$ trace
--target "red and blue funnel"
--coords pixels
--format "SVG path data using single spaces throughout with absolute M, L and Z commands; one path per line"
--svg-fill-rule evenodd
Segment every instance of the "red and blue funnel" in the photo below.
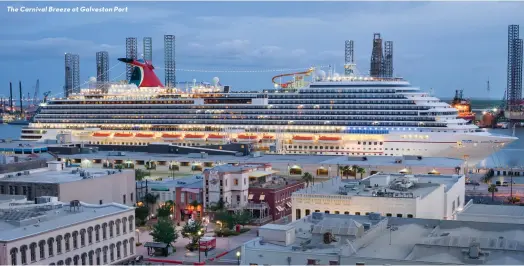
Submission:
M 141 60 L 137 60 L 129 58 L 118 58 L 119 61 L 135 66 L 130 81 L 129 79 L 129 84 L 134 84 L 138 87 L 163 87 L 163 86 L 159 79 L 154 72 L 154 68 L 151 62 Z

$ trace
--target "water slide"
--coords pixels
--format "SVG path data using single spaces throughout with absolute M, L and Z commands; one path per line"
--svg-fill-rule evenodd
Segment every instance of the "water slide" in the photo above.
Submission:
M 275 76 L 272 78 L 272 82 L 282 88 L 286 88 L 293 84 L 295 81 L 301 79 L 303 79 L 303 76 L 310 76 L 311 74 L 314 70 L 314 68 L 311 68 L 306 71 L 293 73 L 291 73 L 283 74 Z M 277 82 L 277 78 L 279 80 L 283 77 L 288 77 L 291 76 L 296 77 L 296 80 L 288 81 L 289 82 L 280 82 L 282 81 Z

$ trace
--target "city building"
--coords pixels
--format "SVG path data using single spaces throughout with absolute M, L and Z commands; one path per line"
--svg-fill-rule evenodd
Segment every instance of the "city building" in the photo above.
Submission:
M 97 88 L 103 91 L 107 91 L 107 90 L 109 86 L 109 55 L 107 51 L 101 51 L 96 53 L 96 69 L 97 75 L 96 80 L 97 84 Z
M 173 201 L 175 204 L 175 210 L 173 210 L 174 220 L 179 221 L 184 221 L 190 218 L 195 218 L 203 216 L 202 215 L 203 176 L 199 175 L 194 176 L 160 181 L 148 181 L 147 182 L 148 192 L 153 195 L 158 196 L 158 202 L 160 206 L 167 201 Z M 139 185 L 144 183 L 147 181 L 139 181 L 137 182 Z M 194 206 L 195 200 L 198 205 Z
M 79 54 L 65 53 L 65 78 L 64 93 L 63 97 L 68 97 L 72 93 L 80 93 L 80 71 Z
M 59 200 L 67 202 L 73 200 L 78 200 L 93 204 L 101 204 L 115 202 L 126 205 L 133 206 L 135 201 L 134 197 L 135 189 L 135 175 L 133 170 L 105 170 L 89 168 L 84 169 L 68 168 L 64 167 L 64 162 L 50 161 L 47 168 L 42 168 L 4 174 L 0 174 L 0 194 L 19 195 L 25 195 L 29 200 L 33 200 L 37 197 L 44 196 L 51 196 L 58 197 Z
M 292 206 L 291 197 L 292 193 L 305 187 L 305 183 L 302 181 L 295 180 L 282 177 L 275 174 L 271 174 L 266 171 L 256 171 L 249 174 L 249 192 L 248 199 L 250 203 L 259 204 L 267 203 L 267 208 L 262 208 L 269 213 L 265 216 L 269 218 L 259 222 L 262 223 L 269 221 L 275 221 L 291 215 L 292 211 Z M 258 218 L 265 218 L 257 216 L 255 208 L 253 211 L 254 216 Z
M 279 155 L 247 156 L 240 157 L 232 155 L 209 155 L 197 157 L 192 154 L 170 154 L 175 146 L 164 145 L 170 149 L 158 149 L 159 144 L 154 148 L 150 145 L 143 148 L 142 152 L 137 152 L 137 148 L 125 152 L 125 160 L 111 151 L 101 151 L 90 153 L 66 154 L 56 154 L 63 161 L 69 160 L 75 163 L 80 163 L 85 160 L 93 162 L 91 166 L 100 167 L 105 163 L 121 164 L 126 161 L 132 163 L 137 167 L 144 167 L 144 162 L 151 161 L 156 163 L 158 171 L 167 171 L 174 167 L 177 172 L 191 174 L 212 168 L 217 165 L 228 163 L 253 164 L 271 164 L 272 169 L 278 171 L 282 175 L 300 177 L 307 171 L 316 177 L 325 178 L 333 177 L 342 175 L 341 168 L 355 166 L 363 168 L 364 172 L 358 173 L 357 178 L 368 176 L 378 172 L 409 172 L 413 174 L 426 174 L 432 171 L 450 175 L 458 172 L 462 173 L 466 170 L 465 161 L 452 158 L 409 156 L 394 157 L 382 156 L 357 157 L 321 155 Z M 123 149 L 127 146 L 115 146 L 114 150 Z M 155 152 L 147 152 L 150 149 L 155 149 Z
M 259 237 L 244 243 L 241 247 L 239 265 L 444 265 L 522 265 L 524 261 L 524 230 L 520 224 L 511 224 L 429 219 L 384 217 L 374 213 L 364 216 L 313 213 L 313 214 L 286 225 L 269 224 L 259 228 Z
M 457 220 L 466 221 L 486 222 L 495 223 L 507 223 L 524 224 L 524 209 L 522 206 L 508 205 L 496 205 L 478 204 L 474 204 L 473 201 L 469 201 L 464 207 L 462 211 L 457 213 L 456 218 Z
M 0 255 L 0 265 L 103 265 L 120 263 L 134 258 L 135 250 L 135 233 L 134 208 L 116 203 L 109 203 L 101 205 L 84 203 L 79 201 L 72 201 L 68 203 L 59 202 L 54 198 L 50 197 L 48 202 L 41 204 L 35 204 L 4 207 L 0 207 Z
M 271 165 L 267 164 L 240 164 L 236 165 L 227 164 L 216 166 L 210 169 L 206 169 L 203 174 L 205 183 L 204 188 L 204 207 L 207 208 L 218 203 L 221 198 L 226 207 L 231 208 L 237 208 L 242 209 L 247 206 L 248 202 L 249 178 L 250 173 L 257 171 L 271 171 Z
M 386 216 L 414 218 L 443 219 L 454 219 L 457 212 L 462 210 L 465 198 L 465 175 L 411 175 L 378 173 L 361 180 L 334 178 L 328 181 L 317 183 L 292 194 L 293 221 L 309 215 L 314 212 L 363 215 L 374 212 Z

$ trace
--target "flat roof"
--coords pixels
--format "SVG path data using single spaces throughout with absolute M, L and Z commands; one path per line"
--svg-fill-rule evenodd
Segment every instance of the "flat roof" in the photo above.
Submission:
M 0 241 L 11 241 L 22 238 L 28 237 L 55 230 L 68 227 L 77 224 L 116 214 L 132 211 L 135 208 L 116 203 L 112 203 L 101 205 L 97 205 L 80 202 L 80 207 L 76 211 L 69 207 L 70 203 L 54 202 L 47 204 L 41 204 L 25 205 L 4 209 L 0 209 Z
M 310 215 L 286 225 L 295 229 L 296 235 L 295 242 L 290 245 L 268 241 L 261 231 L 261 237 L 245 243 L 244 246 L 250 257 L 256 256 L 256 251 L 260 254 L 278 250 L 282 261 L 296 253 L 309 254 L 322 254 L 340 256 L 343 262 L 345 256 L 364 261 L 372 259 L 381 259 L 383 263 L 394 264 L 400 264 L 404 261 L 413 261 L 422 264 L 426 263 L 447 264 L 472 264 L 465 252 L 474 243 L 479 243 L 481 251 L 490 252 L 483 262 L 473 264 L 524 264 L 524 228 L 518 224 L 497 224 L 482 222 L 409 218 L 385 217 L 373 219 L 368 216 L 362 216 L 318 213 L 315 219 Z M 335 238 L 343 240 L 327 245 L 321 242 L 323 231 L 333 232 Z M 347 240 L 353 244 L 347 246 Z M 362 235 L 358 236 L 359 228 Z
M 182 177 L 183 178 L 169 179 L 165 178 L 164 180 L 160 181 L 147 181 L 147 185 L 152 189 L 167 189 L 180 187 L 191 188 L 203 188 L 203 177 L 198 175 L 194 175 L 196 176 Z M 137 183 L 141 183 L 145 185 L 145 181 L 137 181 Z
M 369 197 L 373 196 L 376 191 L 385 189 L 387 192 L 400 193 L 412 193 L 413 198 L 420 197 L 422 198 L 434 191 L 442 185 L 444 185 L 447 192 L 460 178 L 462 176 L 429 175 L 406 175 L 394 173 L 389 174 L 378 173 L 364 179 L 346 179 L 339 177 L 335 177 L 328 180 L 300 190 L 293 193 L 315 195 L 340 195 L 340 188 L 346 186 L 355 188 L 345 190 L 347 196 L 354 196 Z M 414 186 L 406 190 L 398 191 L 393 189 L 388 185 L 378 186 L 376 187 L 371 185 L 372 180 L 382 179 L 381 183 L 386 184 L 388 178 L 390 183 L 397 179 L 405 178 L 409 178 L 413 177 L 418 179 Z
M 31 170 L 29 175 L 15 175 L 12 177 L 6 177 L 0 178 L 0 182 L 20 182 L 41 183 L 58 184 L 63 183 L 74 182 L 79 181 L 85 179 L 80 175 L 80 171 L 74 173 L 72 172 L 78 170 L 75 168 L 66 168 L 60 171 L 54 171 L 48 168 L 41 168 L 39 169 Z M 119 173 L 119 170 L 106 170 L 98 168 L 81 168 L 80 170 L 90 174 L 90 178 L 96 178 L 108 176 L 108 172 L 114 173 L 113 172 Z M 132 170 L 121 170 L 124 172 L 132 172 Z
M 231 163 L 274 163 L 307 164 L 357 165 L 362 166 L 382 165 L 393 166 L 422 166 L 448 168 L 453 168 L 462 166 L 464 161 L 459 159 L 440 157 L 424 157 L 420 160 L 416 159 L 404 159 L 391 156 L 366 156 L 367 160 L 363 161 L 361 156 L 349 156 L 319 155 L 272 155 L 268 154 L 258 157 L 244 156 L 240 157 L 228 155 L 209 155 L 205 158 L 194 158 L 188 154 L 160 154 L 141 152 L 125 152 L 125 156 L 116 156 L 112 155 L 107 151 L 100 151 L 95 153 L 66 155 L 57 155 L 62 158 L 87 159 L 101 159 L 124 160 L 130 159 L 139 160 L 168 161 L 202 162 L 221 161 Z M 402 159 L 402 163 L 397 163 L 396 159 Z
M 500 205 L 475 204 L 474 204 L 467 204 L 464 208 L 459 214 L 473 215 L 482 216 L 498 216 L 519 217 L 524 217 L 524 207 L 520 206 Z

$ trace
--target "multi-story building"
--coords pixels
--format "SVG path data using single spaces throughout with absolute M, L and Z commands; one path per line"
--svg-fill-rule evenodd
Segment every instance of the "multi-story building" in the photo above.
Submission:
M 134 171 L 130 170 L 106 170 L 89 168 L 85 169 L 68 168 L 64 166 L 64 162 L 48 161 L 48 167 L 5 174 L 0 175 L 0 194 L 19 195 L 24 195 L 30 200 L 42 196 L 52 196 L 57 197 L 61 201 L 79 200 L 87 203 L 96 204 L 101 204 L 113 202 L 131 206 L 135 203 L 134 195 L 135 191 L 135 182 Z
M 386 216 L 435 219 L 454 219 L 457 212 L 462 210 L 465 198 L 465 175 L 419 175 L 387 174 L 379 173 L 361 180 L 352 180 L 337 178 L 308 187 L 292 194 L 293 220 L 297 220 L 314 212 L 363 215 L 374 212 Z
M 243 244 L 240 251 L 240 265 L 520 265 L 524 264 L 524 243 L 522 239 L 524 232 L 521 224 L 429 219 L 384 217 L 374 213 L 366 216 L 342 215 L 319 213 L 315 213 L 286 225 L 269 224 L 259 228 L 259 237 Z
M 135 253 L 135 233 L 134 208 L 116 203 L 109 203 L 101 205 L 88 204 L 78 201 L 67 203 L 58 202 L 50 198 L 49 202 L 41 204 L 23 205 L 9 207 L 0 209 L 0 265 L 98 265 L 117 264 L 132 259 Z
M 203 174 L 204 176 L 204 207 L 206 208 L 217 203 L 218 203 L 221 198 L 226 206 L 232 208 L 240 208 L 245 207 L 248 203 L 249 177 L 249 173 L 259 170 L 271 170 L 271 166 L 268 164 L 241 164 L 235 165 L 227 164 L 225 165 L 216 166 L 210 169 L 206 169 Z

